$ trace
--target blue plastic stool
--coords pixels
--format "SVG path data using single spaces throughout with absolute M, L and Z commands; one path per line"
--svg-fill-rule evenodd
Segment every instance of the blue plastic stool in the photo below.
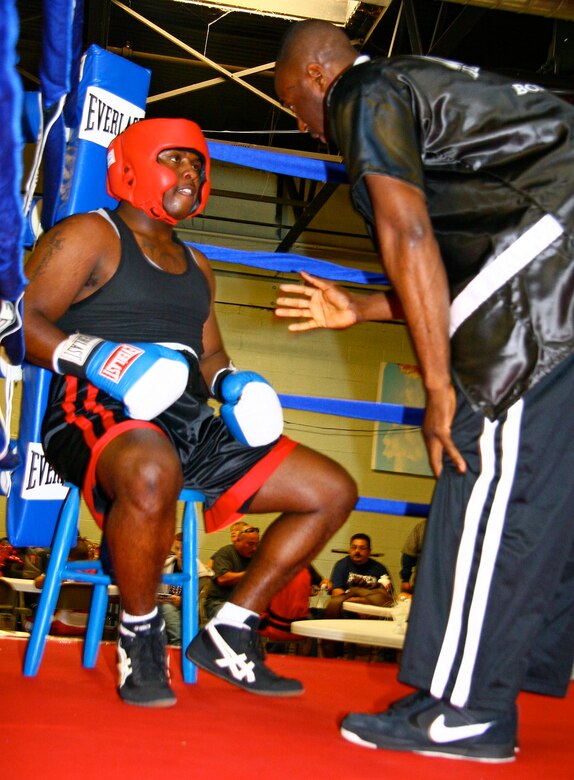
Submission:
M 72 485 L 62 507 L 56 527 L 47 571 L 26 650 L 23 671 L 25 676 L 35 676 L 38 672 L 62 583 L 68 581 L 94 584 L 84 644 L 83 665 L 88 668 L 94 668 L 103 633 L 108 601 L 108 586 L 112 584 L 110 576 L 103 572 L 100 561 L 68 561 L 69 550 L 76 544 L 80 505 L 80 490 Z M 183 679 L 187 683 L 196 683 L 197 670 L 194 664 L 185 657 L 185 650 L 198 631 L 197 515 L 196 504 L 205 502 L 203 494 L 197 491 L 184 489 L 180 495 L 180 500 L 185 502 L 182 527 L 182 573 L 165 573 L 161 578 L 164 584 L 181 586 L 182 590 L 182 646 L 181 650 Z

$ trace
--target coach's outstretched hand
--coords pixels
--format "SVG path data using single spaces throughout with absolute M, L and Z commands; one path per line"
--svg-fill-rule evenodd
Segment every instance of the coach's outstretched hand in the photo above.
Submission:
M 304 285 L 294 284 L 281 284 L 280 288 L 282 292 L 293 294 L 299 297 L 278 297 L 275 313 L 278 317 L 304 319 L 304 322 L 295 322 L 288 325 L 290 331 L 304 331 L 319 328 L 344 329 L 356 324 L 358 320 L 353 298 L 350 294 L 335 284 L 320 279 L 303 271 L 299 274 L 308 284 Z

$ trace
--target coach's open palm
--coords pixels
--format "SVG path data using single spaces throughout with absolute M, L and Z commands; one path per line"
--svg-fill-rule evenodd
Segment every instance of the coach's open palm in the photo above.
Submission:
M 282 292 L 293 294 L 299 297 L 278 297 L 277 302 L 278 308 L 274 311 L 278 317 L 304 319 L 304 322 L 297 322 L 289 324 L 289 331 L 304 331 L 318 328 L 345 329 L 357 323 L 357 317 L 350 294 L 334 284 L 320 279 L 305 272 L 300 272 L 307 285 L 291 284 L 282 284 L 280 288 Z

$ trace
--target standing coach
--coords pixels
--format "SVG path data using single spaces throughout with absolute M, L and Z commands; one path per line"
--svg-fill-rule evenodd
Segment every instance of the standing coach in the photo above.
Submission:
M 562 697 L 567 689 L 574 656 L 574 524 L 573 520 L 574 424 L 574 108 L 536 85 L 516 83 L 474 67 L 421 56 L 372 61 L 358 56 L 343 31 L 325 22 L 311 21 L 291 26 L 282 43 L 276 70 L 276 90 L 282 102 L 296 113 L 300 129 L 337 145 L 347 166 L 354 204 L 369 225 L 394 292 L 360 296 L 304 274 L 305 286 L 285 285 L 282 290 L 293 297 L 278 298 L 278 316 L 300 318 L 289 328 L 347 327 L 361 321 L 404 317 L 414 344 L 427 396 L 423 430 L 431 465 L 437 478 L 399 678 L 418 690 L 378 715 L 351 714 L 342 722 L 343 737 L 373 747 L 500 762 L 514 759 L 517 731 L 516 697 L 521 689 Z

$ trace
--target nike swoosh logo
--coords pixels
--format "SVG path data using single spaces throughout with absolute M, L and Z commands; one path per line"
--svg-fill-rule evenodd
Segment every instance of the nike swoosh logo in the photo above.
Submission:
M 436 743 L 446 743 L 479 736 L 486 732 L 493 722 L 480 723 L 449 727 L 445 724 L 445 715 L 439 715 L 431 724 L 428 729 L 428 735 L 431 740 Z

